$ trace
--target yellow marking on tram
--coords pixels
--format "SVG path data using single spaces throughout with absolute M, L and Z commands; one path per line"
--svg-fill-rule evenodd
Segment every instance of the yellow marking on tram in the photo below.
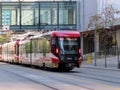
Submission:
M 52 63 L 52 66 L 56 68 L 58 67 L 58 64 L 56 63 Z

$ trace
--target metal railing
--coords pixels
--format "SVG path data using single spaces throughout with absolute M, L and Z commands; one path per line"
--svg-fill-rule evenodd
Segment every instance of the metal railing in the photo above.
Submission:
M 118 48 L 114 47 L 113 48 L 104 50 L 97 52 L 96 53 L 96 61 L 94 59 L 94 52 L 83 55 L 83 62 L 87 62 L 87 65 L 98 66 L 100 67 L 109 68 L 107 67 L 114 68 L 120 68 L 120 60 L 119 59 L 120 55 L 119 57 L 120 52 L 120 48 L 116 49 Z M 95 64 L 96 62 L 96 65 Z

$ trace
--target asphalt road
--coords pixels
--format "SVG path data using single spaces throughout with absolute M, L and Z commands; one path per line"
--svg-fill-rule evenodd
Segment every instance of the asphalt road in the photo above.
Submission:
M 0 90 L 37 90 L 120 90 L 120 71 L 118 70 L 109 70 L 90 68 L 76 68 L 74 69 L 70 72 L 59 72 L 44 70 L 33 68 L 16 65 L 13 65 L 4 63 L 0 63 Z

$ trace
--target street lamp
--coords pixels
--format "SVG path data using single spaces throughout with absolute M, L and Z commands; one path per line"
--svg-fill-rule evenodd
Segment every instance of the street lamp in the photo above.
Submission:
M 93 27 L 94 27 L 94 55 L 95 67 L 97 63 L 96 62 L 96 51 L 97 53 L 96 45 L 97 41 L 96 43 L 96 33 L 98 32 L 96 32 L 101 26 L 100 25 L 101 21 L 99 20 L 101 20 L 101 16 L 99 14 L 95 14 L 95 15 L 90 17 L 90 22 L 89 20 L 88 28 Z
M 95 65 L 96 67 L 96 28 L 94 31 L 94 55 Z

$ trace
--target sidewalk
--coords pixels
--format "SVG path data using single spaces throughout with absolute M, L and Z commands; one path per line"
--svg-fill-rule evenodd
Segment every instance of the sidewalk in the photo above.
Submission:
M 112 57 L 106 58 L 106 61 L 105 58 L 98 59 L 97 57 L 96 61 L 96 65 L 95 62 L 95 61 L 93 58 L 91 61 L 85 60 L 82 62 L 82 67 L 96 68 L 106 69 L 120 70 L 120 69 L 118 69 L 118 58 L 118 57 L 116 56 Z

